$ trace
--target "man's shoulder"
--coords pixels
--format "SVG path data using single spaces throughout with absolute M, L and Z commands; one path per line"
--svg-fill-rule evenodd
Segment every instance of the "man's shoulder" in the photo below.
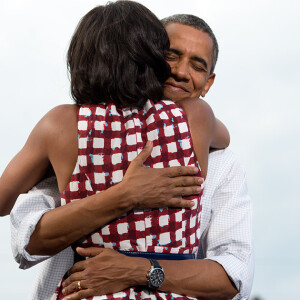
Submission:
M 232 162 L 234 161 L 238 161 L 237 156 L 233 153 L 231 149 L 227 148 L 219 150 L 219 149 L 211 151 L 209 154 L 209 161 L 223 162 L 228 161 Z
M 240 162 L 236 154 L 233 153 L 231 149 L 227 148 L 226 149 L 218 150 L 214 151 L 209 154 L 208 169 L 209 173 L 227 173 L 231 170 L 235 170 L 237 171 L 244 172 L 244 168 Z

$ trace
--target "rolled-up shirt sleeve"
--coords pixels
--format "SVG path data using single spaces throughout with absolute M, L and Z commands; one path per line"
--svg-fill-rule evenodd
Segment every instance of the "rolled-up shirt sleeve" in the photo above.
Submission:
M 10 215 L 11 225 L 11 244 L 14 257 L 16 261 L 21 269 L 26 269 L 31 267 L 44 260 L 49 258 L 49 256 L 30 255 L 26 250 L 30 237 L 34 231 L 37 224 L 42 216 L 48 211 L 60 205 L 60 195 L 58 191 L 56 177 L 51 177 L 44 180 L 26 194 L 21 194 L 18 198 Z
M 252 237 L 252 203 L 248 194 L 246 180 L 245 172 L 238 161 L 234 157 L 227 166 L 223 166 L 223 170 L 220 182 L 213 195 L 211 205 L 211 218 L 206 232 L 202 238 L 202 245 L 205 259 L 213 260 L 219 263 L 225 270 L 239 292 L 233 299 L 236 300 L 249 299 L 253 281 L 254 263 Z

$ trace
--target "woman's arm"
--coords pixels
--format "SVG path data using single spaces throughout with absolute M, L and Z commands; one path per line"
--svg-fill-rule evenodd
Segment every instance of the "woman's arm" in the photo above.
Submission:
M 213 135 L 213 139 L 211 143 L 210 148 L 219 149 L 223 149 L 228 147 L 230 142 L 230 136 L 229 132 L 227 128 L 219 119 L 215 118 L 215 129 Z
M 28 139 L 25 145 L 19 153 L 13 158 L 4 171 L 0 179 L 0 217 L 9 214 L 19 194 L 27 192 L 31 188 L 45 175 L 50 165 L 47 153 L 47 143 L 44 137 L 41 133 L 41 129 L 39 123 L 33 130 Z
M 208 164 L 208 156 L 210 148 L 214 148 L 221 149 L 226 147 L 229 145 L 230 139 L 229 133 L 227 129 L 223 123 L 215 118 L 214 114 L 211 108 L 204 100 L 196 98 L 187 98 L 177 102 L 184 110 L 187 116 L 192 138 L 195 152 L 199 163 L 201 167 L 201 171 L 204 178 L 206 177 Z
M 8 214 L 11 210 L 19 194 L 26 192 L 42 179 L 52 165 L 58 180 L 59 189 L 62 192 L 67 184 L 74 169 L 77 158 L 78 147 L 77 134 L 77 106 L 73 105 L 61 105 L 50 110 L 38 123 L 34 128 L 21 151 L 17 154 L 7 166 L 0 179 L 0 216 Z

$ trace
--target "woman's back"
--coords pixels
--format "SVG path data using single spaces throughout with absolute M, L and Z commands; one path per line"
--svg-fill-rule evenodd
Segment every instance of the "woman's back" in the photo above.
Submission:
M 155 104 L 150 99 L 142 109 L 131 108 L 119 109 L 113 104 L 105 105 L 82 105 L 78 111 L 78 158 L 70 182 L 62 195 L 62 205 L 75 201 L 105 190 L 121 181 L 130 163 L 143 148 L 148 140 L 153 141 L 153 150 L 150 157 L 146 160 L 145 165 L 150 167 L 161 168 L 172 166 L 199 166 L 194 151 L 186 114 L 180 106 L 170 101 L 161 101 Z M 189 209 L 171 208 L 165 207 L 158 209 L 135 209 L 119 217 L 90 235 L 83 241 L 84 247 L 94 246 L 126 251 L 191 254 L 196 254 L 198 249 L 200 234 L 201 203 L 199 195 L 184 198 L 194 201 L 195 205 Z M 145 299 L 162 296 L 158 291 L 149 292 L 141 291 L 130 288 L 122 292 L 132 299 L 138 298 Z M 163 293 L 168 300 L 175 297 L 170 293 Z M 113 294 L 111 299 L 119 299 L 119 294 Z
M 78 159 L 71 180 L 62 196 L 62 205 L 103 191 L 121 181 L 130 163 L 143 148 L 148 140 L 153 141 L 153 150 L 145 165 L 150 167 L 161 168 L 172 166 L 193 166 L 198 165 L 195 155 L 186 116 L 183 110 L 176 104 L 169 101 L 161 101 L 155 105 L 152 101 L 148 101 L 143 109 L 117 109 L 114 104 L 106 105 L 83 105 L 78 112 Z M 185 210 L 170 208 L 164 208 L 153 210 L 135 210 L 121 217 L 109 225 L 103 227 L 98 233 L 94 233 L 86 242 L 89 246 L 94 245 L 112 248 L 117 250 L 182 253 L 186 251 L 196 253 L 199 242 L 196 232 L 196 227 L 199 232 L 201 207 L 199 196 L 191 196 L 186 199 L 193 199 L 195 203 L 194 208 Z

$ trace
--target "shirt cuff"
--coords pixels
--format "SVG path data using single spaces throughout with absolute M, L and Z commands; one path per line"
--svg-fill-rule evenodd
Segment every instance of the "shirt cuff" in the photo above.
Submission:
M 226 255 L 216 256 L 205 258 L 206 259 L 212 260 L 220 264 L 224 269 L 230 279 L 234 284 L 237 290 L 238 290 L 238 294 L 233 297 L 232 300 L 245 300 L 249 299 L 251 291 L 252 283 L 248 282 L 247 274 L 249 273 L 248 267 L 246 267 L 247 263 L 242 261 L 231 254 Z
M 12 242 L 12 249 L 15 260 L 19 263 L 19 269 L 27 269 L 49 258 L 51 256 L 41 255 L 31 255 L 25 250 L 28 244 L 31 236 L 35 229 L 36 225 L 39 221 L 42 216 L 51 209 L 45 209 L 40 211 L 34 212 L 28 215 L 23 218 L 18 230 L 16 232 L 16 237 L 15 242 Z

